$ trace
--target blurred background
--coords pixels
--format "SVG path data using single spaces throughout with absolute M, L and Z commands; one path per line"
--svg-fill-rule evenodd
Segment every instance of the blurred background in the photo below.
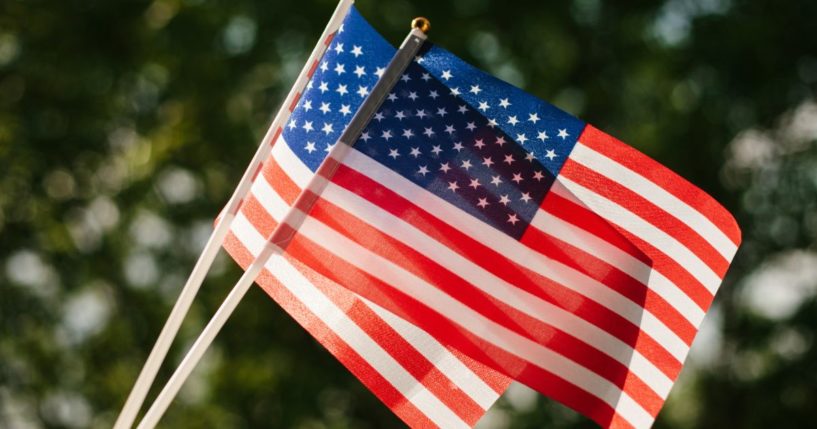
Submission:
M 110 428 L 211 228 L 212 221 L 228 197 L 335 6 L 334 0 L 267 1 L 237 0 L 1 0 L 0 17 L 0 428 Z M 358 8 L 391 42 L 400 42 L 412 17 L 423 14 L 433 21 L 432 39 L 471 62 L 553 103 L 646 152 L 715 196 L 736 215 L 745 236 L 743 244 L 696 341 L 687 364 L 655 426 L 659 428 L 817 428 L 817 178 L 817 3 L 812 0 L 634 0 L 629 2 L 513 0 L 359 0 Z M 364 428 L 401 427 L 400 421 L 256 287 L 246 297 L 163 420 L 164 428 Z M 484 428 L 592 428 L 590 421 L 526 388 L 514 386 L 479 424 Z M 163 383 L 239 275 L 236 264 L 221 254 L 187 320 L 158 380 Z

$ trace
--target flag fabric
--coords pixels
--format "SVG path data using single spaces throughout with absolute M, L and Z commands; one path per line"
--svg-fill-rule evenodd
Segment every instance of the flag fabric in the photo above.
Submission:
M 508 386 L 510 379 L 449 346 L 443 345 L 426 332 L 382 307 L 364 299 L 308 266 L 290 257 L 274 257 L 257 281 L 273 299 L 325 347 L 399 417 L 411 427 L 472 427 Z M 224 245 L 234 259 L 245 269 L 254 260 L 270 233 L 313 173 L 302 165 L 296 184 L 280 167 L 277 160 L 292 153 L 288 143 L 310 157 L 310 165 L 317 165 L 345 127 L 395 52 L 394 48 L 369 26 L 353 8 L 336 34 L 325 42 L 330 45 L 323 58 L 313 65 L 307 87 L 291 107 L 293 119 L 284 130 L 278 130 L 271 157 L 256 174 L 250 193 L 242 203 Z M 296 131 L 304 133 L 310 137 L 302 140 Z
M 428 44 L 407 70 L 333 176 L 283 256 L 275 258 L 260 284 L 412 427 L 471 427 L 513 378 L 565 404 L 606 427 L 650 427 L 682 368 L 690 345 L 739 244 L 741 234 L 732 216 L 708 195 L 643 154 L 565 112 L 471 66 L 440 47 Z M 316 71 L 235 222 L 227 248 L 245 267 L 312 176 L 393 52 L 354 10 L 350 16 L 360 35 L 340 44 L 340 34 Z M 295 287 L 308 287 L 313 295 L 291 292 Z M 443 365 L 454 362 L 461 372 L 453 372 Z M 377 354 L 361 345 L 377 344 Z

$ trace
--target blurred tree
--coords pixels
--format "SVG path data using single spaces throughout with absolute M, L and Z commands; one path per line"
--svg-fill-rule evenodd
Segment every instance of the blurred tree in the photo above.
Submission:
M 0 427 L 110 427 L 206 237 L 213 218 L 227 198 L 332 9 L 333 1 L 280 2 L 199 0 L 3 0 L 0 7 Z M 814 427 L 817 423 L 817 349 L 813 335 L 817 326 L 817 131 L 813 100 L 817 84 L 817 3 L 809 0 L 677 0 L 606 3 L 599 0 L 491 2 L 487 0 L 428 1 L 361 1 L 358 7 L 390 40 L 400 40 L 411 17 L 422 14 L 434 21 L 433 39 L 466 59 L 578 115 L 652 155 L 719 198 L 738 216 L 746 239 L 681 378 L 656 427 Z M 259 290 L 251 291 L 163 421 L 166 427 L 265 427 L 340 428 L 395 427 L 400 422 Z M 591 423 L 557 404 L 515 386 L 482 424 L 486 427 L 594 427 Z M 165 378 L 238 275 L 237 267 L 224 257 L 217 264 L 192 311 L 160 380 Z

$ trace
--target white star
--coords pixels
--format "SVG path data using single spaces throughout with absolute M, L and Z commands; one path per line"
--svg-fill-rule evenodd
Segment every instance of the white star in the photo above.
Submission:
M 392 135 L 391 130 L 384 130 L 382 133 L 381 137 L 385 139 L 386 141 L 390 140 L 393 136 Z
M 359 78 L 360 78 L 366 74 L 365 72 L 365 68 L 362 66 L 357 66 L 356 65 L 355 70 L 353 73 Z
M 328 69 L 328 63 L 325 61 L 323 61 L 320 67 L 321 71 L 326 72 Z
M 520 221 L 519 220 L 516 214 L 511 214 L 507 216 L 509 217 L 508 218 L 507 222 L 510 223 L 515 226 L 516 223 Z
M 334 71 L 339 75 L 345 73 L 345 65 L 340 63 L 337 63 L 335 68 Z
M 496 142 L 495 143 L 501 147 L 506 143 L 504 136 L 499 136 L 496 140 Z
M 313 131 L 313 122 L 311 121 L 305 121 L 304 125 L 301 127 L 307 132 Z
M 436 90 L 432 90 L 431 92 L 430 90 L 429 96 L 430 98 L 435 99 L 439 97 L 439 95 L 437 91 Z
M 450 93 L 454 96 L 459 96 L 461 93 L 458 87 L 454 87 L 456 88 L 452 88 Z
M 344 52 L 343 43 L 338 43 L 335 47 L 334 49 L 336 53 L 340 54 L 340 53 Z
M 532 152 L 528 152 L 526 156 L 525 157 L 526 160 L 531 162 L 535 159 L 536 159 L 535 155 Z
M 452 125 L 446 125 L 445 132 L 449 134 L 449 136 L 456 132 L 454 126 Z
M 499 175 L 495 175 L 497 176 L 492 176 L 492 178 L 491 183 L 498 187 L 499 185 L 500 184 L 504 182 L 501 180 Z
M 336 93 L 337 92 L 342 96 L 348 93 L 347 86 L 348 85 L 342 84 L 337 86 L 339 87 L 336 89 Z
M 339 112 L 343 114 L 343 116 L 345 116 L 349 114 L 351 114 L 350 107 L 350 105 L 348 105 L 342 104 L 341 109 L 339 109 Z
M 513 176 L 512 181 L 518 184 L 523 180 L 521 173 L 514 173 Z
M 310 153 L 310 154 L 316 150 L 314 142 L 307 142 L 306 146 L 303 148 Z
M 424 57 L 417 55 L 416 57 L 415 55 L 414 61 L 418 63 L 418 64 L 422 64 L 424 61 L 425 60 Z
M 520 134 L 517 134 L 516 139 L 520 144 L 524 144 L 528 139 L 524 133 Z
M 554 150 L 550 149 L 549 148 L 546 152 L 546 153 L 545 157 L 552 161 L 552 160 L 556 158 L 557 156 Z
M 400 80 L 404 82 L 409 82 L 407 81 L 411 80 L 411 79 L 408 73 L 403 73 L 400 79 Z
M 470 180 L 470 184 L 467 186 L 474 188 L 472 189 L 477 189 L 477 187 L 481 186 L 481 185 L 478 179 L 475 178 Z
M 487 111 L 490 107 L 488 103 L 484 101 L 480 101 L 479 104 L 478 109 L 482 110 L 483 112 Z
M 420 118 L 420 119 L 424 119 L 423 118 L 428 115 L 427 114 L 424 109 L 420 109 L 416 111 L 416 116 Z
M 549 137 L 546 132 L 546 131 L 542 130 L 544 131 L 539 131 L 537 135 L 537 139 L 541 140 L 543 142 L 549 138 Z
M 383 73 L 385 72 L 385 68 L 381 67 L 377 67 L 375 72 L 376 76 L 381 77 L 382 77 Z
M 504 162 L 510 165 L 515 161 L 513 156 L 511 155 L 513 154 L 507 154 L 504 158 Z
M 356 58 L 361 55 L 363 55 L 361 46 L 353 45 L 353 49 L 351 50 L 351 54 L 353 54 Z
M 408 139 L 414 136 L 414 134 L 412 130 L 410 129 L 404 129 L 402 135 L 404 137 Z
M 402 121 L 406 116 L 404 112 L 404 111 L 400 110 L 402 111 L 397 111 L 395 115 L 395 118 Z
M 421 165 L 418 171 L 418 174 L 420 174 L 424 176 L 428 173 L 429 173 L 427 166 L 423 165 L 422 167 Z
M 437 115 L 444 118 L 447 113 L 446 109 L 444 108 L 438 108 L 437 111 Z
M 364 97 L 369 94 L 369 92 L 368 88 L 363 86 L 359 86 L 358 92 L 356 93 L 362 97 Z
M 334 132 L 333 127 L 331 123 L 327 123 L 325 122 L 322 128 L 322 131 L 327 135 L 332 134 L 330 133 Z
M 344 31 L 344 26 L 346 25 L 342 24 L 341 24 L 339 28 L 338 33 L 343 33 Z
M 499 125 L 498 124 L 496 120 L 492 118 L 489 118 L 488 121 L 487 125 L 492 128 L 494 128 Z
M 312 109 L 312 101 L 310 100 L 305 100 L 304 102 L 303 109 L 306 111 L 308 111 Z
M 431 79 L 431 77 L 429 73 L 423 73 L 421 77 L 422 80 L 426 82 Z
M 381 112 L 377 112 L 374 117 L 375 120 L 382 121 L 385 117 L 383 113 Z
M 529 193 L 527 192 L 523 193 L 522 192 L 522 197 L 519 199 L 526 203 L 527 203 L 533 198 L 531 198 Z
M 418 147 L 413 147 L 410 152 L 410 155 L 416 158 L 421 155 L 421 152 Z
M 309 90 L 313 88 L 313 83 L 311 79 L 309 82 L 308 80 L 307 87 L 305 87 Z
M 461 167 L 467 171 L 468 170 L 472 167 L 470 160 L 464 160 L 461 165 Z
M 466 126 L 466 129 L 470 131 L 472 131 L 477 128 L 474 122 L 468 122 Z
M 447 81 L 448 80 L 452 78 L 453 76 L 450 71 L 451 70 L 446 70 L 442 72 L 442 76 L 441 77 Z
M 452 191 L 452 192 L 456 192 L 457 189 L 459 189 L 459 187 L 456 182 L 457 181 L 451 181 L 453 182 L 449 182 L 449 184 L 448 189 Z
M 506 108 L 511 104 L 507 98 L 503 98 L 505 99 L 500 99 L 500 106 L 504 108 Z
M 288 126 L 291 130 L 296 128 L 297 126 L 297 122 L 293 117 L 288 124 Z
M 391 157 L 396 160 L 400 155 L 397 149 L 390 149 L 388 156 Z
M 398 97 L 397 97 L 393 92 L 389 94 L 387 98 L 388 100 L 393 102 L 396 101 Z
M 558 137 L 562 138 L 563 140 L 567 138 L 569 135 L 566 129 L 560 129 L 558 133 Z
M 335 144 L 330 144 L 326 143 L 326 148 L 323 150 L 328 153 L 335 147 Z
M 461 142 L 457 142 L 453 145 L 453 149 L 457 151 L 458 152 L 462 152 L 460 151 L 464 148 Z
M 369 142 L 367 141 L 371 138 L 369 133 L 368 131 L 361 133 L 360 139 L 364 141 L 365 142 Z
M 478 95 L 481 90 L 479 86 L 480 85 L 474 85 L 470 88 L 469 92 L 474 93 L 472 94 Z
M 330 89 L 328 89 L 328 85 L 327 83 L 322 81 L 320 85 L 319 86 L 319 90 L 322 92 L 320 93 L 324 93 Z
M 415 101 L 418 97 L 417 93 L 413 91 L 411 91 L 407 97 L 413 101 Z
M 324 114 L 331 112 L 330 105 L 330 103 L 326 102 L 322 102 L 320 107 L 319 110 Z
M 429 127 L 424 129 L 424 133 L 423 134 L 430 138 L 431 137 L 435 134 L 435 133 L 432 128 Z
M 446 173 L 451 169 L 448 162 L 441 164 L 440 170 Z
M 544 177 L 542 171 L 535 171 L 533 176 L 531 177 L 534 179 L 538 181 L 541 181 Z
M 441 146 L 439 145 L 434 145 L 432 148 L 431 152 L 435 154 L 435 155 L 439 155 L 440 152 L 442 152 Z
M 469 109 L 465 106 L 467 105 L 460 105 L 458 108 L 458 113 L 460 113 L 465 114 L 468 110 Z
M 476 139 L 473 145 L 479 149 L 481 149 L 485 146 L 483 139 Z
M 487 198 L 483 197 L 481 198 L 479 198 L 479 202 L 476 205 L 483 209 L 490 204 L 489 202 L 488 204 Z
M 509 116 L 508 119 L 508 123 L 514 126 L 519 122 L 516 116 Z
M 494 163 L 491 157 L 484 157 L 483 160 L 482 164 L 490 168 Z
M 499 201 L 501 204 L 508 206 L 507 205 L 510 201 L 510 200 L 507 194 L 502 194 Z
M 528 121 L 529 121 L 535 124 L 536 122 L 540 120 L 537 113 L 530 113 L 529 116 Z

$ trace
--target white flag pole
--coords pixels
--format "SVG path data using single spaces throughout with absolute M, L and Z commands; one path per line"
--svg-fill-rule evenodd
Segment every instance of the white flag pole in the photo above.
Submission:
M 131 428 L 148 392 L 189 308 L 221 247 L 236 214 L 262 164 L 269 156 L 272 146 L 280 135 L 307 83 L 328 46 L 332 35 L 338 30 L 354 1 L 350 0 L 340 0 L 322 35 L 262 140 L 259 147 L 216 225 L 180 294 L 123 407 L 114 425 L 114 429 L 126 429 Z
M 338 168 L 341 161 L 350 150 L 374 114 L 380 106 L 417 53 L 426 37 L 424 32 L 429 28 L 428 21 L 424 18 L 417 18 L 412 23 L 412 29 L 371 92 L 308 184 L 301 192 L 289 210 L 267 239 L 265 246 L 239 280 L 191 348 L 181 363 L 140 422 L 136 429 L 153 429 L 179 391 L 181 387 L 257 277 L 273 255 L 280 255 L 288 245 Z

